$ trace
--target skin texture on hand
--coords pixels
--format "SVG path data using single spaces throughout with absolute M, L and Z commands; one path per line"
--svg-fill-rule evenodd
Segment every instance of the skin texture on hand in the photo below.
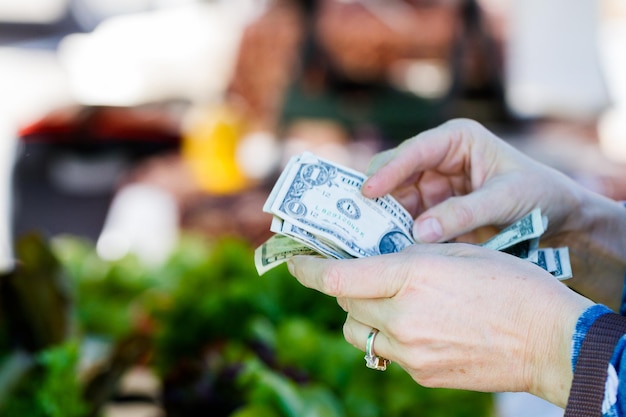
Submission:
M 291 272 L 303 285 L 335 297 L 348 315 L 344 328 L 346 340 L 363 351 L 368 334 L 372 327 L 380 330 L 375 342 L 375 353 L 391 360 L 407 371 L 416 382 L 427 387 L 444 387 L 493 392 L 502 391 L 527 391 L 560 405 L 565 405 L 571 383 L 571 339 L 577 318 L 592 302 L 570 290 L 537 266 L 509 255 L 472 245 L 455 243 L 451 244 L 416 244 L 399 253 L 352 260 L 332 260 L 301 256 L 292 258 L 288 263 Z

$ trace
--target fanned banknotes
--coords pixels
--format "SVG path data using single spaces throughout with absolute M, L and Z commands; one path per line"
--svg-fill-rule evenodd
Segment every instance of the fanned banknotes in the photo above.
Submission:
M 548 219 L 542 215 L 540 209 L 536 208 L 513 224 L 499 232 L 496 236 L 481 244 L 481 246 L 508 253 L 515 256 L 532 262 L 546 270 L 561 281 L 572 277 L 572 273 L 569 256 L 569 252 L 567 247 L 554 248 L 539 248 L 539 244 L 540 236 L 547 230 Z
M 274 215 L 271 231 L 290 238 L 323 256 L 341 259 L 370 256 L 400 251 L 415 242 L 412 236 L 413 218 L 391 195 L 373 199 L 364 198 L 360 190 L 367 176 L 356 171 L 325 160 L 307 152 L 291 158 L 276 183 L 262 209 Z M 262 273 L 283 262 L 289 257 L 283 244 L 274 248 L 269 245 L 276 245 L 276 241 L 269 241 L 260 246 L 255 253 L 257 269 Z M 303 250 L 292 245 L 293 256 Z
M 361 188 L 367 177 L 363 174 L 306 152 L 298 156 L 292 157 L 278 179 L 262 209 L 274 216 L 270 229 L 276 234 L 255 250 L 255 265 L 260 275 L 284 262 L 293 256 L 304 254 L 343 259 L 372 256 L 400 251 L 415 242 L 412 236 L 413 218 L 394 198 L 389 195 L 374 199 L 365 198 L 361 193 Z M 503 251 L 532 262 L 547 270 L 560 280 L 572 277 L 567 248 L 549 249 L 539 248 L 539 239 L 547 227 L 547 221 L 538 208 L 481 245 L 494 250 Z

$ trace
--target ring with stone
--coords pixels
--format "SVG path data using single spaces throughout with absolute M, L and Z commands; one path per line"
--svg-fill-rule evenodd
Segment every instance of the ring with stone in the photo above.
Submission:
M 379 331 L 373 327 L 368 336 L 366 344 L 366 354 L 364 358 L 366 362 L 366 366 L 371 369 L 382 371 L 386 371 L 387 365 L 392 361 L 375 355 L 374 350 L 374 342 L 375 338 Z

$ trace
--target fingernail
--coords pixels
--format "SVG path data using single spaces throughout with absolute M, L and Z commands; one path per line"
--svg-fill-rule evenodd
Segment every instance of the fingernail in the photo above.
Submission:
M 434 218 L 428 218 L 421 221 L 415 225 L 414 230 L 414 237 L 420 242 L 435 242 L 441 239 L 443 232 L 441 224 Z
M 371 186 L 369 184 L 369 179 L 368 179 L 362 184 L 361 189 L 362 194 L 366 189 L 371 188 Z

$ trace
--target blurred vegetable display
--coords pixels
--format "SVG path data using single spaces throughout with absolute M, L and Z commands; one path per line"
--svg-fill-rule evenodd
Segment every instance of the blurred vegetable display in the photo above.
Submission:
M 161 390 L 156 400 L 169 417 L 196 416 L 200 411 L 216 416 L 253 417 L 349 416 L 360 417 L 392 416 L 461 417 L 493 415 L 492 396 L 487 394 L 445 389 L 426 389 L 413 382 L 403 370 L 393 364 L 384 374 L 364 367 L 363 353 L 344 341 L 341 329 L 345 314 L 331 298 L 303 287 L 292 278 L 285 268 L 277 268 L 260 278 L 255 271 L 251 246 L 240 240 L 223 238 L 212 240 L 200 236 L 185 235 L 167 263 L 158 267 L 147 267 L 131 256 L 116 262 L 102 261 L 97 255 L 91 242 L 68 236 L 54 238 L 51 249 L 67 279 L 73 304 L 71 319 L 72 331 L 65 339 L 43 347 L 32 355 L 13 350 L 3 298 L 0 343 L 0 401 L 0 415 L 57 416 L 101 415 L 102 404 L 115 398 L 116 386 L 124 372 L 134 365 L 148 366 L 161 381 Z M 23 377 L 21 384 L 6 384 L 12 369 L 21 367 L 40 370 L 38 376 Z M 95 340 L 109 347 L 95 357 L 88 347 Z M 46 316 L 43 307 L 31 309 Z
M 26 235 L 16 245 L 16 254 L 19 260 L 14 270 L 0 276 L 0 415 L 39 417 L 82 417 L 89 407 L 82 397 L 82 391 L 77 376 L 79 353 L 77 339 L 72 337 L 71 292 L 64 269 L 46 243 L 37 235 Z

